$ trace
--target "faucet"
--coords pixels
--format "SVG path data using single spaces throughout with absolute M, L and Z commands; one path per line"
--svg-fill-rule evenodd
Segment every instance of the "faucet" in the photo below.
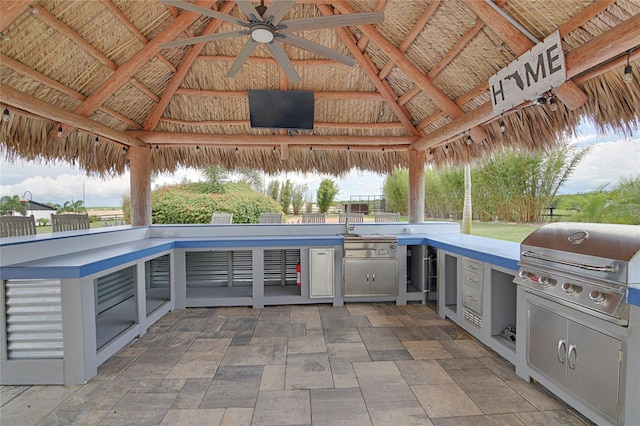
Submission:
M 351 223 L 350 222 L 350 216 L 348 213 L 347 216 L 345 218 L 345 223 L 346 233 L 349 234 L 355 229 L 355 224 Z

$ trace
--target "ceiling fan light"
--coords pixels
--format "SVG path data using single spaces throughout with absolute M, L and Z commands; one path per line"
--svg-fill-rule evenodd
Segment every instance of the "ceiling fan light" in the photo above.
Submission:
M 251 31 L 251 35 L 252 39 L 257 42 L 264 44 L 272 42 L 274 38 L 274 34 L 267 26 L 263 27 L 259 26 Z

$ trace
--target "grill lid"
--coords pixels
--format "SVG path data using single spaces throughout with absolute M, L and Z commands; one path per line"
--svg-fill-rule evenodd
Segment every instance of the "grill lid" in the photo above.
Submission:
M 523 246 L 544 248 L 582 255 L 587 255 L 616 260 L 627 263 L 631 262 L 635 255 L 640 255 L 640 226 L 611 224 L 587 223 L 568 223 L 558 222 L 543 226 L 525 238 L 521 244 Z

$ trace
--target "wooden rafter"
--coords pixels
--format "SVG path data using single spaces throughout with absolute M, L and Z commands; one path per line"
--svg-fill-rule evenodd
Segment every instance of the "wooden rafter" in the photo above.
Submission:
M 43 22 L 72 41 L 74 43 L 103 65 L 115 71 L 119 67 L 104 54 L 93 46 L 73 30 L 50 14 L 42 7 L 38 5 L 34 5 L 35 16 Z M 130 82 L 154 101 L 156 102 L 160 99 L 145 86 L 133 78 Z
M 367 35 L 373 42 L 413 80 L 434 102 L 440 108 L 451 118 L 456 118 L 464 115 L 464 111 L 443 92 L 418 68 L 401 52 L 388 40 L 371 25 L 361 25 L 359 27 L 363 33 Z M 474 140 L 479 143 L 488 137 L 484 130 L 478 127 L 471 128 L 471 135 Z M 354 13 L 353 9 L 342 0 L 337 0 L 334 6 L 342 13 Z
M 87 98 L 80 93 L 22 64 L 9 57 L 0 54 L 0 63 L 15 71 L 56 90 L 72 98 L 83 101 Z M 129 118 L 105 106 L 101 106 L 98 110 L 126 123 L 133 128 L 141 129 L 140 125 Z
M 369 40 L 366 36 L 363 36 L 358 40 L 357 45 L 361 52 L 365 50 Z M 387 0 L 378 0 L 376 5 L 373 10 L 374 11 L 383 11 L 386 4 Z
M 249 146 L 271 146 L 280 144 L 313 146 L 320 145 L 332 146 L 341 145 L 356 146 L 360 145 L 367 146 L 374 146 L 378 149 L 382 147 L 406 146 L 418 140 L 418 136 L 347 136 L 333 135 L 329 136 L 319 135 L 307 135 L 303 134 L 290 136 L 286 135 L 247 135 L 225 134 L 213 134 L 147 131 L 126 131 L 127 135 L 138 139 L 150 145 L 169 146 Z
M 172 98 L 182 83 L 185 77 L 191 68 L 195 60 L 204 47 L 206 43 L 198 43 L 191 46 L 186 53 L 176 71 L 167 85 L 160 100 L 152 109 L 145 119 L 143 127 L 146 130 L 152 130 L 156 128 L 159 120 L 163 114 Z M 215 33 L 223 22 L 217 19 L 212 19 L 204 30 L 201 35 L 207 35 Z M 234 6 L 234 2 L 227 2 L 220 11 L 223 13 L 229 13 Z
M 365 100 L 384 101 L 385 99 L 381 93 L 377 92 L 360 92 L 346 91 L 342 92 L 332 91 L 326 92 L 314 92 L 315 99 L 332 100 L 340 99 L 353 100 Z M 215 97 L 222 98 L 248 98 L 248 91 L 223 91 L 196 89 L 179 88 L 176 92 L 176 94 L 195 96 Z
M 148 44 L 148 40 L 138 29 L 111 0 L 102 0 L 103 4 L 119 19 L 124 26 L 144 44 Z M 164 56 L 160 52 L 155 56 L 173 72 L 177 71 L 174 65 Z
M 640 39 L 640 15 L 636 15 L 623 22 L 607 32 L 597 37 L 568 53 L 565 57 L 568 78 L 572 78 L 595 68 L 601 64 L 606 64 L 631 48 L 637 46 Z M 460 134 L 470 126 L 486 123 L 495 117 L 492 107 L 491 102 L 487 102 L 474 110 L 431 133 L 413 144 L 412 149 L 425 150 L 434 147 L 455 136 Z
M 33 4 L 38 0 L 2 0 L 0 3 L 0 32 L 2 32 L 20 16 Z
M 408 112 L 398 104 L 395 94 L 387 83 L 383 81 L 377 76 L 378 72 L 371 60 L 360 51 L 353 39 L 353 34 L 344 28 L 336 28 L 337 33 L 351 53 L 358 62 L 369 78 L 387 102 L 400 121 L 404 124 L 405 128 L 410 135 L 418 136 L 420 134 L 411 121 Z M 333 11 L 326 5 L 317 5 L 323 14 L 328 16 L 333 15 Z
M 435 13 L 442 0 L 433 0 L 425 9 L 416 22 L 409 33 L 401 43 L 398 48 L 402 53 L 406 52 L 411 45 L 413 43 L 429 20 Z M 382 79 L 386 77 L 392 69 L 394 65 L 393 61 L 388 61 L 382 68 L 379 73 L 379 77 Z
M 181 32 L 187 28 L 201 16 L 199 14 L 187 11 L 181 14 L 157 36 L 151 40 L 134 56 L 128 61 L 122 65 L 74 111 L 78 114 L 86 116 L 91 114 L 128 81 L 152 58 L 161 50 L 161 44 L 172 40 Z M 211 7 L 215 2 L 215 0 L 202 0 L 194 4 L 203 7 Z M 73 129 L 63 125 L 62 137 L 66 137 Z
M 26 94 L 14 88 L 3 83 L 0 83 L 0 101 L 18 109 L 24 110 L 36 116 L 56 122 L 65 123 L 69 123 L 75 127 L 90 133 L 130 146 L 145 146 L 143 142 L 134 137 L 83 116 L 48 103 L 42 100 Z
M 399 122 L 367 123 L 355 123 L 351 122 L 347 123 L 335 122 L 314 122 L 314 128 L 350 129 L 354 128 L 382 130 L 397 129 L 405 128 L 403 124 Z M 209 126 L 250 126 L 250 120 L 218 120 L 196 121 L 190 121 L 167 118 L 161 118 L 159 121 L 178 125 L 190 127 Z
M 470 9 L 489 27 L 494 31 L 515 54 L 519 56 L 534 47 L 534 42 L 528 39 L 519 29 L 486 3 L 475 0 L 463 0 L 469 9 Z M 555 89 L 556 96 L 571 110 L 575 109 L 586 103 L 588 99 L 586 94 L 573 82 L 567 81 L 559 87 Z

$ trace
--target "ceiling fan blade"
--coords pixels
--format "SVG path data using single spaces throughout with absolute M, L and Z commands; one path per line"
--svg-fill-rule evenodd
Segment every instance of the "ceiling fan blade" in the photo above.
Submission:
M 295 19 L 283 21 L 277 26 L 280 33 L 289 33 L 295 31 L 300 31 L 320 29 L 332 27 L 353 26 L 357 25 L 378 23 L 384 21 L 384 12 L 365 12 L 352 14 L 328 16 L 309 18 Z
M 176 7 L 180 9 L 186 10 L 204 15 L 210 17 L 222 20 L 229 23 L 236 24 L 241 26 L 248 27 L 249 23 L 229 15 L 209 9 L 205 8 L 189 3 L 181 1 L 173 0 L 158 0 L 159 2 Z
M 276 34 L 276 38 L 287 44 L 309 51 L 318 55 L 323 56 L 349 66 L 354 66 L 357 62 L 356 60 L 331 49 L 306 39 L 290 34 Z
M 226 75 L 226 77 L 234 77 L 248 58 L 257 45 L 258 43 L 251 38 L 248 39 L 248 40 L 240 51 L 234 62 L 233 62 Z
M 162 44 L 161 47 L 167 49 L 195 44 L 205 42 L 216 40 L 221 40 L 230 38 L 238 36 L 249 35 L 249 31 L 245 30 L 240 30 L 236 31 L 223 33 L 218 33 L 184 39 Z
M 264 44 L 265 48 L 266 47 L 292 83 L 296 83 L 300 81 L 300 77 L 294 68 L 291 62 L 280 44 L 276 42 L 272 42 Z
M 253 5 L 250 0 L 236 0 L 237 5 L 247 18 L 251 20 L 260 21 L 262 20 L 262 18 Z
M 274 26 L 278 24 L 295 3 L 295 0 L 279 0 L 275 1 L 268 7 L 263 16 L 264 20 L 269 22 Z

